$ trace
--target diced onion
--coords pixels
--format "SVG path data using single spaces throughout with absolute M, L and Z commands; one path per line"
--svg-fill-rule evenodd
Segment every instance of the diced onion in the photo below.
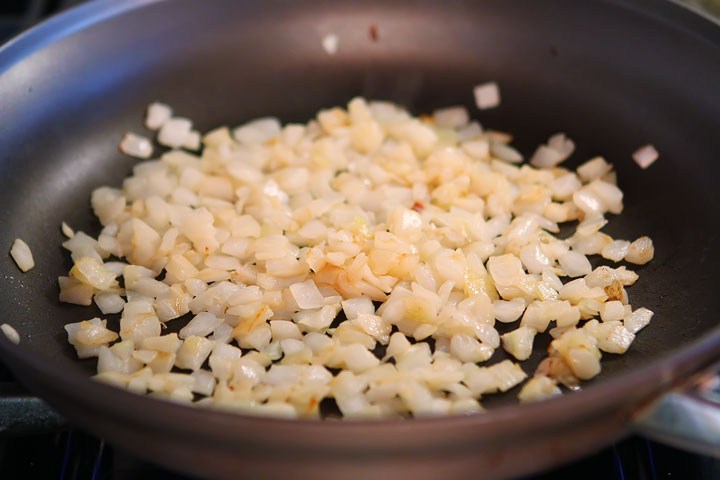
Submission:
M 32 253 L 28 245 L 23 240 L 18 238 L 14 242 L 10 251 L 10 254 L 21 271 L 26 272 L 34 267 L 35 265 Z
M 15 344 L 20 344 L 20 338 L 19 334 L 16 329 L 7 323 L 3 323 L 0 327 L 0 329 L 11 342 Z
M 308 280 L 301 283 L 297 283 L 290 286 L 290 290 L 298 306 L 303 309 L 311 309 L 323 307 L 323 298 L 313 280 Z
M 127 155 L 139 158 L 148 158 L 152 155 L 153 149 L 151 141 L 145 137 L 129 132 L 128 131 L 122 139 L 119 146 L 120 150 Z
M 322 46 L 325 51 L 328 55 L 333 55 L 337 53 L 339 45 L 339 37 L 335 34 L 330 33 L 324 36 L 322 40 Z
M 637 239 L 631 243 L 625 256 L 625 260 L 629 262 L 642 265 L 649 262 L 654 256 L 654 248 L 652 240 L 648 237 L 644 236 Z
M 632 154 L 635 161 L 641 168 L 646 169 L 651 165 L 658 159 L 659 155 L 657 151 L 653 145 L 647 145 L 640 148 Z
M 173 117 L 163 123 L 159 131 L 157 138 L 160 144 L 174 148 L 182 147 L 191 131 L 192 123 L 189 119 L 178 117 Z
M 145 122 L 146 127 L 151 130 L 159 130 L 172 116 L 172 110 L 168 105 L 158 102 L 154 102 L 148 106 Z
M 500 102 L 500 92 L 497 83 L 493 82 L 489 82 L 476 86 L 473 91 L 476 107 L 482 110 L 493 108 L 499 106 Z
M 222 126 L 203 135 L 163 103 L 148 106 L 145 126 L 157 132 L 157 142 L 171 148 L 155 160 L 137 163 L 119 188 L 101 187 L 91 193 L 91 206 L 102 227 L 97 239 L 61 224 L 74 267 L 59 279 L 61 301 L 85 306 L 95 302 L 103 315 L 120 315 L 118 333 L 108 327 L 108 319 L 96 318 L 65 325 L 68 338 L 80 358 L 97 357 L 97 379 L 136 392 L 173 401 L 249 413 L 296 418 L 321 417 L 321 403 L 330 397 L 348 419 L 482 413 L 481 396 L 513 389 L 528 377 L 522 367 L 509 359 L 485 366 L 500 346 L 519 362 L 531 358 L 536 335 L 550 335 L 547 355 L 517 395 L 522 403 L 559 395 L 559 383 L 572 388 L 600 373 L 602 352 L 624 354 L 654 314 L 645 308 L 632 310 L 626 289 L 640 278 L 625 267 L 591 266 L 588 255 L 643 264 L 654 256 L 654 246 L 647 236 L 631 242 L 614 239 L 602 230 L 625 206 L 612 165 L 597 156 L 574 170 L 557 166 L 575 152 L 575 144 L 562 132 L 550 137 L 525 164 L 509 133 L 483 129 L 462 105 L 439 109 L 430 116 L 416 117 L 393 103 L 353 98 L 346 106 L 322 110 L 309 123 L 282 125 L 276 117 L 258 117 L 232 129 Z M 121 151 L 143 159 L 153 156 L 151 140 L 129 133 L 121 140 Z M 475 87 L 473 94 L 479 109 L 498 107 L 500 100 L 498 85 L 491 82 Z M 29 247 L 18 239 L 10 254 L 23 270 L 33 265 Z M 330 55 L 338 53 L 338 35 L 326 34 L 321 43 Z M 511 323 L 520 322 L 501 337 L 494 322 Z M 19 336 L 5 324 L 0 328 L 14 341 Z M 559 224 L 578 221 L 573 233 Z

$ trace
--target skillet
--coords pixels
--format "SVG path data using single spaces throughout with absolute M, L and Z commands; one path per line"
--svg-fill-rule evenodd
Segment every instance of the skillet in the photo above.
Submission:
M 7 256 L 0 263 L 3 320 L 15 326 L 23 339 L 19 348 L 0 337 L 0 355 L 22 382 L 75 423 L 156 463 L 201 476 L 235 478 L 316 476 L 426 478 L 506 477 L 543 469 L 588 452 L 621 436 L 641 409 L 679 383 L 720 359 L 717 288 L 720 149 L 720 29 L 713 23 L 671 3 L 651 1 L 402 1 L 280 1 L 102 0 L 77 7 L 21 35 L 0 50 L 0 93 L 3 121 L 0 130 L 0 244 L 9 249 L 15 237 L 26 239 L 33 249 L 37 267 L 23 275 Z M 516 390 L 486 403 L 489 413 L 464 417 L 375 422 L 286 421 L 189 408 L 134 395 L 87 380 L 95 362 L 77 361 L 61 325 L 99 315 L 97 310 L 58 303 L 57 276 L 67 273 L 70 257 L 61 249 L 60 221 L 96 236 L 100 228 L 89 207 L 90 192 L 100 185 L 119 185 L 135 163 L 115 150 L 124 131 L 142 129 L 142 111 L 153 100 L 165 101 L 203 130 L 271 114 L 287 121 L 307 121 L 318 109 L 345 103 L 355 95 L 395 101 L 418 113 L 457 103 L 472 107 L 472 86 L 490 80 L 499 82 L 504 100 L 500 108 L 473 114 L 483 125 L 515 133 L 515 145 L 527 156 L 552 133 L 564 130 L 579 146 L 568 167 L 600 154 L 615 164 L 625 197 L 625 211 L 605 228 L 614 237 L 631 239 L 648 234 L 656 244 L 655 261 L 637 269 L 641 280 L 629 290 L 631 303 L 657 312 L 654 319 L 624 356 L 603 355 L 603 373 L 579 392 L 536 405 L 515 405 Z M 640 170 L 631 160 L 633 150 L 652 142 L 662 156 L 649 170 Z M 326 33 L 339 35 L 338 54 L 329 56 L 320 45 Z M 524 367 L 530 373 L 542 355 L 538 353 Z

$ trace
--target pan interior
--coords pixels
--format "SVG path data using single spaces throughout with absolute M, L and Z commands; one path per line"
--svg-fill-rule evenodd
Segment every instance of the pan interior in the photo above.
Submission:
M 631 303 L 657 312 L 652 325 L 641 333 L 626 356 L 605 355 L 599 381 L 637 365 L 657 359 L 703 335 L 716 325 L 717 296 L 719 195 L 716 185 L 720 144 L 716 126 L 720 113 L 720 39 L 713 44 L 624 7 L 597 2 L 580 7 L 569 1 L 531 2 L 364 2 L 362 8 L 350 1 L 286 3 L 176 0 L 172 9 L 161 3 L 119 16 L 66 37 L 27 57 L 0 76 L 0 95 L 5 122 L 0 130 L 0 245 L 8 250 L 17 236 L 27 241 L 34 252 L 37 268 L 23 275 L 6 255 L 2 261 L 3 293 L 0 299 L 4 320 L 17 328 L 26 344 L 71 368 L 92 371 L 95 363 L 76 361 L 62 329 L 64 324 L 101 315 L 95 307 L 79 307 L 58 303 L 57 276 L 66 274 L 71 262 L 61 245 L 60 221 L 96 236 L 100 228 L 89 207 L 90 191 L 101 185 L 119 186 L 136 161 L 118 153 L 117 144 L 126 130 L 148 135 L 142 124 L 145 105 L 156 99 L 171 104 L 178 114 L 192 119 L 201 131 L 223 124 L 233 126 L 258 116 L 275 115 L 284 121 L 307 121 L 320 108 L 343 104 L 356 95 L 399 102 L 418 114 L 448 105 L 465 104 L 484 126 L 514 133 L 514 142 L 527 157 L 550 135 L 563 130 L 579 147 L 568 163 L 572 167 L 598 154 L 615 164 L 625 196 L 625 211 L 605 228 L 614 237 L 629 239 L 648 234 L 655 242 L 656 260 L 636 269 L 641 278 L 629 291 Z M 499 82 L 503 102 L 497 110 L 479 112 L 472 106 L 472 86 L 490 80 Z M 632 162 L 631 152 L 650 142 L 661 152 L 659 161 L 645 172 Z M 320 45 L 324 35 L 335 32 L 340 38 L 338 54 L 328 55 Z M 544 353 L 538 351 L 524 368 L 530 373 Z M 505 358 L 499 349 L 492 361 Z M 677 13 L 690 23 L 689 13 Z

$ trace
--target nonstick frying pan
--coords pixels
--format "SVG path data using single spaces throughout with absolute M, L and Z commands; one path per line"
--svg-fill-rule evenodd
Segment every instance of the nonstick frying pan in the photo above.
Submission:
M 211 477 L 342 477 L 452 478 L 512 476 L 545 468 L 588 452 L 622 435 L 639 410 L 675 385 L 720 358 L 720 332 L 717 328 L 719 252 L 718 244 L 720 134 L 720 27 L 674 4 L 654 1 L 372 1 L 293 2 L 106 0 L 75 8 L 21 35 L 0 50 L 0 225 L 0 245 L 7 249 L 18 236 L 32 246 L 37 267 L 22 275 L 8 256 L 1 263 L 3 320 L 15 326 L 23 339 L 19 348 L 0 337 L 0 355 L 20 379 L 73 422 L 150 460 L 178 470 Z M 88 380 L 95 362 L 76 361 L 61 326 L 98 315 L 97 310 L 58 303 L 56 278 L 68 270 L 69 260 L 61 245 L 60 221 L 96 235 L 100 229 L 89 208 L 89 192 L 101 185 L 119 185 L 135 163 L 115 150 L 123 132 L 141 129 L 144 107 L 153 100 L 166 101 L 203 130 L 222 124 L 235 125 L 257 116 L 275 114 L 285 121 L 307 121 L 318 109 L 344 103 L 356 95 L 396 101 L 419 113 L 455 103 L 472 107 L 472 86 L 491 79 L 500 83 L 503 101 L 499 109 L 474 114 L 484 125 L 514 133 L 516 146 L 527 155 L 553 132 L 565 131 L 579 146 L 569 166 L 599 154 L 615 163 L 625 195 L 626 212 L 610 221 L 606 232 L 621 239 L 650 235 L 656 244 L 656 260 L 638 269 L 640 281 L 630 289 L 631 304 L 655 310 L 656 316 L 625 356 L 604 355 L 602 374 L 581 391 L 539 404 L 517 406 L 512 394 L 487 403 L 489 412 L 474 416 L 400 421 L 292 421 L 244 416 L 181 406 L 131 394 Z M 646 171 L 631 162 L 632 151 L 649 142 L 657 147 L 661 158 Z M 321 38 L 330 32 L 339 35 L 339 52 L 329 56 L 321 46 Z M 525 367 L 530 373 L 540 358 L 540 352 Z

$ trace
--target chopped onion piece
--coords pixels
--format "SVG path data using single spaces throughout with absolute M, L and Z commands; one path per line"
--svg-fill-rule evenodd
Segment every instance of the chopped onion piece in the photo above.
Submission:
M 98 293 L 94 295 L 94 301 L 103 314 L 113 314 L 121 312 L 124 308 L 125 302 L 119 294 L 110 292 L 106 292 L 104 293 Z
M 647 145 L 642 147 L 633 153 L 633 158 L 635 161 L 641 168 L 646 169 L 651 165 L 658 159 L 659 155 L 657 151 L 653 145 Z
M 629 241 L 621 240 L 615 240 L 603 248 L 601 255 L 605 258 L 617 262 L 621 261 L 627 254 L 629 250 L 631 244 Z
M 544 375 L 534 375 L 523 387 L 518 395 L 519 400 L 524 403 L 538 401 L 562 394 L 561 390 L 557 386 L 557 382 L 554 380 Z
M 634 334 L 635 334 L 643 328 L 649 324 L 654 314 L 651 310 L 643 307 L 636 310 L 631 314 L 625 318 L 623 322 L 625 327 L 629 331 Z
M 200 336 L 188 336 L 177 350 L 175 363 L 178 368 L 196 371 L 200 368 L 210 353 L 214 344 L 212 341 Z
M 612 165 L 608 164 L 603 157 L 594 157 L 594 158 L 584 163 L 577 168 L 577 174 L 585 183 L 602 177 L 612 169 Z
M 321 308 L 324 304 L 324 300 L 315 283 L 313 280 L 308 280 L 301 283 L 297 283 L 290 286 L 290 291 L 292 294 L 295 301 L 300 308 L 307 309 Z
M 433 118 L 437 126 L 441 127 L 457 129 L 461 128 L 467 125 L 469 121 L 469 114 L 466 108 L 462 106 L 458 106 L 454 107 L 450 107 L 437 110 L 433 113 Z
M 574 251 L 569 251 L 560 257 L 558 260 L 565 273 L 571 277 L 577 277 L 586 275 L 591 273 L 592 269 L 590 262 L 585 255 Z
M 10 254 L 15 262 L 17 264 L 21 271 L 26 272 L 34 267 L 35 265 L 32 253 L 28 245 L 23 240 L 18 238 L 14 242 L 10 251 Z
M 11 342 L 15 344 L 20 344 L 20 338 L 19 334 L 16 329 L 7 323 L 3 323 L 0 327 L 0 329 Z
M 523 161 L 523 156 L 515 149 L 507 145 L 502 143 L 492 142 L 490 148 L 492 155 L 497 158 L 504 161 L 514 163 L 519 163 Z
M 179 337 L 183 339 L 192 336 L 206 336 L 213 332 L 219 325 L 223 323 L 223 320 L 208 312 L 201 312 L 188 322 L 188 324 L 180 330 Z
M 643 236 L 631 243 L 625 256 L 625 260 L 629 262 L 641 265 L 648 263 L 654 256 L 654 248 L 652 240 L 648 236 Z
M 530 327 L 524 326 L 501 336 L 504 349 L 518 360 L 527 360 L 532 352 L 533 340 L 537 332 L 536 330 Z
M 129 132 L 123 137 L 119 145 L 120 151 L 127 155 L 139 158 L 148 158 L 152 155 L 153 149 L 151 141 L 148 138 Z
M 195 380 L 192 389 L 193 392 L 201 395 L 210 396 L 212 395 L 215 388 L 216 382 L 215 378 L 211 372 L 206 370 L 197 370 L 192 373 L 192 376 Z
M 513 322 L 519 319 L 525 309 L 525 303 L 522 298 L 518 298 L 511 301 L 498 300 L 493 303 L 493 307 L 495 318 L 499 321 L 505 323 Z
M 517 385 L 527 378 L 527 375 L 518 364 L 513 362 L 510 360 L 505 360 L 488 368 L 495 380 L 498 390 L 504 392 Z
M 71 238 L 75 235 L 75 233 L 71 227 L 64 222 L 62 222 L 61 227 L 61 229 L 63 233 L 66 237 Z
M 550 137 L 546 145 L 541 145 L 536 151 L 530 161 L 531 165 L 540 168 L 551 168 L 562 162 L 572 154 L 575 148 L 574 142 L 566 137 L 564 133 L 559 133 Z
M 182 147 L 186 149 L 195 151 L 199 149 L 201 145 L 201 136 L 199 132 L 195 130 L 191 130 L 187 135 L 183 144 Z
M 333 55 L 337 53 L 339 46 L 339 38 L 336 34 L 330 33 L 324 36 L 321 43 L 323 48 L 328 55 Z
M 450 350 L 452 354 L 464 362 L 468 362 L 475 363 L 487 360 L 492 354 L 493 348 L 479 342 L 475 339 L 465 334 L 456 334 L 451 338 Z
M 174 148 L 182 147 L 191 131 L 192 127 L 192 123 L 188 118 L 174 117 L 164 122 L 159 131 L 157 138 L 158 142 L 163 145 Z
M 476 107 L 482 110 L 489 109 L 496 107 L 500 104 L 500 92 L 497 83 L 493 82 L 488 82 L 475 87 L 473 91 Z
M 375 308 L 370 297 L 359 297 L 342 301 L 342 307 L 347 319 L 353 320 L 362 314 L 373 315 L 375 312 Z
M 263 117 L 247 123 L 237 128 L 233 131 L 233 135 L 240 143 L 247 145 L 254 145 L 263 143 L 280 134 L 281 130 L 281 126 L 279 120 L 273 117 Z
M 146 127 L 151 130 L 159 130 L 172 116 L 172 109 L 168 105 L 158 102 L 154 102 L 148 106 L 145 122 Z
M 564 160 L 562 153 L 545 145 L 540 145 L 530 160 L 530 164 L 538 168 L 550 168 L 560 163 Z
M 558 152 L 562 155 L 564 159 L 568 157 L 573 153 L 575 149 L 575 145 L 573 141 L 567 137 L 564 133 L 557 133 L 549 138 L 547 143 L 548 147 Z

